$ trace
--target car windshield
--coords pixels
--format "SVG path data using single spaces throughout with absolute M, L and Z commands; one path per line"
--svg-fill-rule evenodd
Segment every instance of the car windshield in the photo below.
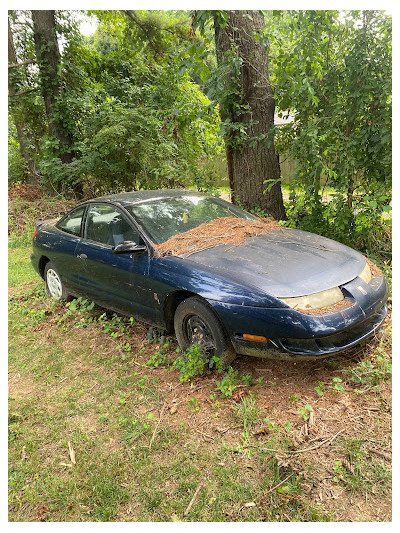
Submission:
M 219 218 L 234 216 L 248 220 L 256 220 L 256 217 L 247 213 L 238 207 L 218 198 L 195 196 L 183 196 L 178 197 L 154 199 L 125 207 L 133 216 L 151 238 L 155 244 L 160 244 L 166 241 L 173 236 L 195 228 L 201 224 L 209 222 Z

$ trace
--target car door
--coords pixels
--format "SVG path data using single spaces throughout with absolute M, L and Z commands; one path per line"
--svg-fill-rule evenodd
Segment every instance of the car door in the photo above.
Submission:
M 65 285 L 72 294 L 79 293 L 80 286 L 79 267 L 79 261 L 77 258 L 76 250 L 81 238 L 83 227 L 85 214 L 87 206 L 83 205 L 72 210 L 61 219 L 51 231 L 51 240 L 49 237 L 41 243 L 44 250 L 44 254 L 47 254 L 58 270 L 62 278 Z
M 100 305 L 118 312 L 139 317 L 147 321 L 151 322 L 154 313 L 148 275 L 149 269 L 149 251 L 118 254 L 113 253 L 113 247 L 123 241 L 133 241 L 139 244 L 145 244 L 138 231 L 120 209 L 109 203 L 91 203 L 88 209 L 83 239 L 79 243 L 75 252 L 80 264 L 79 269 L 80 276 L 81 292 Z

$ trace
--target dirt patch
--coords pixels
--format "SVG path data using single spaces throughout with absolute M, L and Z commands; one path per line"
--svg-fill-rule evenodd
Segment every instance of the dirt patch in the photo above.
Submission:
M 155 246 L 156 253 L 160 256 L 169 255 L 180 255 L 202 250 L 220 245 L 240 245 L 246 238 L 270 233 L 276 230 L 286 231 L 274 220 L 264 220 L 260 219 L 252 221 L 235 217 L 224 217 L 199 225 L 198 227 L 172 237 L 165 242 Z

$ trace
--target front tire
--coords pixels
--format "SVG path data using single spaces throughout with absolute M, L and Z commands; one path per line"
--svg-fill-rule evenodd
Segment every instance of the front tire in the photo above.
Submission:
M 175 332 L 177 339 L 182 351 L 187 350 L 192 344 L 199 344 L 203 347 L 207 360 L 214 356 L 219 357 L 225 365 L 229 365 L 235 358 L 236 354 L 223 326 L 219 318 L 211 307 L 203 300 L 198 296 L 188 298 L 179 304 L 175 312 L 174 321 Z
M 46 293 L 53 299 L 62 301 L 68 299 L 68 294 L 65 289 L 65 287 L 59 274 L 52 262 L 48 262 L 45 267 L 44 274 Z

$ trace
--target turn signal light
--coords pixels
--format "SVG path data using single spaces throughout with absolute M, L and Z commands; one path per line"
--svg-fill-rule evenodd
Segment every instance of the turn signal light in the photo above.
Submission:
M 34 238 L 36 236 L 37 232 L 37 229 L 33 234 L 32 238 Z
M 259 336 L 247 334 L 243 334 L 243 338 L 247 340 L 259 341 L 263 342 L 267 342 L 267 338 L 266 338 L 263 336 Z

